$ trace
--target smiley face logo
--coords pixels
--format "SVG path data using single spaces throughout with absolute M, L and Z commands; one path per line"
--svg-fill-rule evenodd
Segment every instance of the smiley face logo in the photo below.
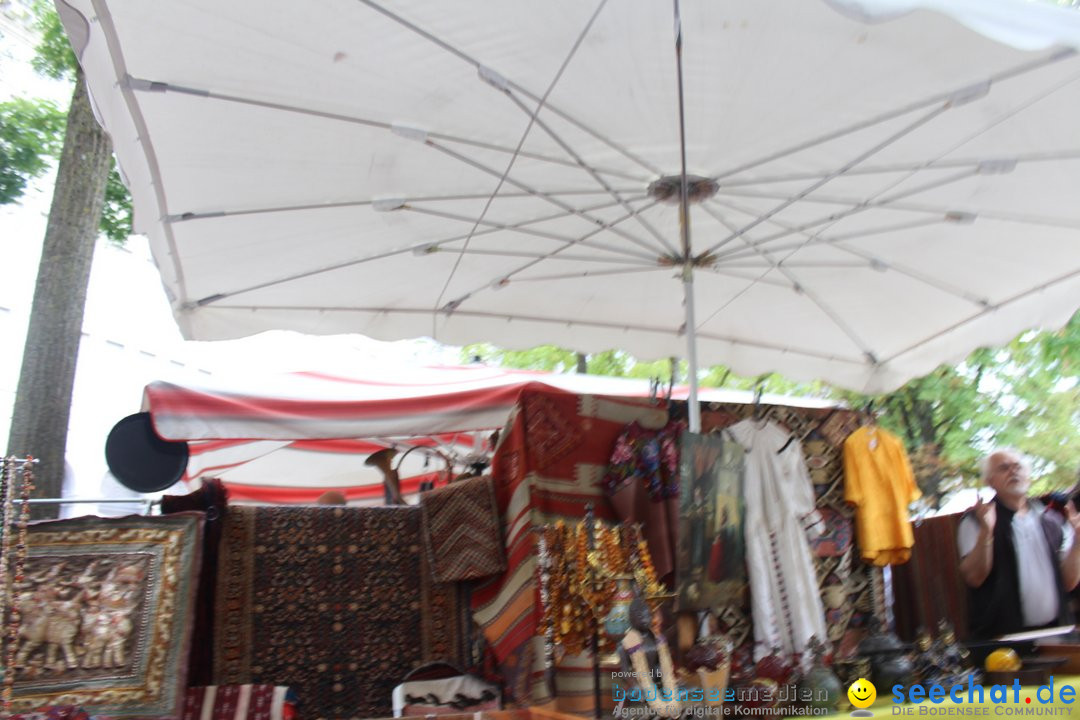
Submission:
M 857 708 L 866 708 L 873 704 L 876 698 L 876 688 L 872 683 L 864 678 L 860 678 L 851 685 L 848 690 L 848 698 L 852 705 Z

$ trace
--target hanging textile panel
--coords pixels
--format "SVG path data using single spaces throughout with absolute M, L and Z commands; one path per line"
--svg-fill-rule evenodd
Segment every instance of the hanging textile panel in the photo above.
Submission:
M 552 700 L 552 680 L 557 687 L 560 711 L 589 714 L 593 708 L 591 660 L 587 655 L 562 657 L 550 672 L 545 666 L 544 639 L 536 635 L 541 610 L 538 590 L 535 533 L 531 529 L 561 519 L 574 522 L 584 516 L 586 504 L 593 503 L 598 518 L 611 523 L 617 519 L 604 491 L 603 480 L 616 439 L 632 421 L 658 430 L 668 422 L 668 410 L 645 401 L 574 394 L 532 386 L 524 391 L 499 443 L 492 467 L 497 499 L 505 530 L 507 553 L 507 571 L 473 589 L 472 608 L 502 670 L 509 699 L 532 706 Z
M 742 447 L 722 433 L 706 435 L 683 434 L 680 459 L 681 493 L 677 588 L 680 610 L 705 610 L 741 601 L 747 586 L 743 537 L 743 501 L 742 482 L 744 463 L 744 452 Z
M 195 607 L 189 663 L 188 685 L 199 686 L 210 683 L 213 657 L 213 615 L 218 559 L 218 550 L 227 509 L 227 493 L 220 479 L 203 479 L 200 489 L 185 495 L 166 495 L 162 497 L 160 508 L 163 515 L 189 511 L 203 512 L 205 516 L 202 547 L 202 557 L 198 574 L 198 585 Z
M 117 717 L 178 717 L 182 710 L 200 555 L 203 515 L 195 512 L 158 517 L 84 518 L 38 523 L 30 526 L 24 581 L 14 587 L 22 616 L 18 631 L 13 711 L 29 710 L 52 704 L 80 705 L 93 714 Z
M 491 477 L 479 477 L 460 481 L 420 495 L 420 505 L 423 515 L 423 540 L 430 560 L 434 578 L 440 582 L 462 581 L 486 577 L 504 571 L 506 566 L 502 532 Z
M 461 627 L 455 586 L 432 582 L 420 535 L 420 510 L 416 506 L 360 508 L 334 507 L 231 507 L 220 551 L 215 634 L 215 679 L 218 684 L 260 683 L 291 686 L 297 692 L 305 718 L 324 719 L 389 716 L 392 690 L 418 664 L 439 659 L 457 663 L 461 660 Z
M 854 654 L 871 615 L 883 612 L 883 601 L 874 597 L 872 582 L 873 570 L 857 561 L 857 550 L 851 542 L 853 510 L 844 500 L 843 442 L 859 425 L 858 414 L 850 410 L 834 408 L 801 408 L 765 405 L 761 407 L 759 420 L 775 422 L 801 442 L 805 461 L 814 489 L 816 505 L 826 522 L 820 542 L 812 547 L 816 578 L 822 597 L 828 639 L 837 658 L 847 658 Z M 713 608 L 723 629 L 730 634 L 737 647 L 752 640 L 753 632 L 748 596 L 743 596 Z M 716 434 L 744 419 L 754 416 L 754 406 L 734 403 L 712 403 L 702 414 L 702 432 Z

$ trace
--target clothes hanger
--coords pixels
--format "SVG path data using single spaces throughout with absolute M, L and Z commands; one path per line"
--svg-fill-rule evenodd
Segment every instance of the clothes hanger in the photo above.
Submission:
M 875 413 L 875 403 L 874 399 L 870 399 L 863 408 L 861 415 L 862 425 L 868 429 L 870 436 L 868 443 L 870 450 L 876 450 L 878 443 L 877 433 L 878 429 L 877 417 Z
M 764 410 L 761 401 L 763 394 L 763 389 L 760 381 L 754 386 L 753 407 L 752 416 L 754 420 L 761 420 L 764 415 Z
M 650 392 L 649 396 L 650 402 L 655 405 L 662 405 L 666 408 L 670 408 L 671 397 L 673 392 L 674 378 L 669 378 L 666 388 L 664 386 L 664 382 L 662 378 L 658 376 L 650 377 Z
M 877 426 L 877 419 L 875 413 L 875 401 L 871 398 L 864 407 L 861 414 L 863 423 L 864 425 L 873 426 Z

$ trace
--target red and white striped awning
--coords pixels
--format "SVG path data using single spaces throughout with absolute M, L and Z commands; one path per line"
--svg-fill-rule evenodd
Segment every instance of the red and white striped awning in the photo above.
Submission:
M 421 481 L 441 474 L 446 468 L 444 457 L 460 459 L 486 451 L 488 433 L 503 426 L 523 388 L 533 382 L 574 393 L 646 398 L 650 391 L 648 381 L 585 375 L 565 375 L 479 366 L 425 367 L 366 373 L 360 378 L 305 372 L 269 377 L 250 377 L 214 387 L 155 382 L 145 387 L 143 409 L 150 413 L 157 434 L 165 439 L 188 441 L 192 452 L 185 480 L 210 476 L 222 478 L 234 499 L 268 502 L 311 502 L 327 489 L 341 489 L 350 501 L 379 502 L 382 497 L 382 474 L 362 462 L 372 453 L 387 447 L 412 449 L 400 469 L 404 493 L 415 492 Z M 750 392 L 706 389 L 700 398 L 705 402 L 751 402 Z M 822 407 L 830 403 L 818 399 L 765 397 L 763 402 Z M 678 386 L 672 397 L 685 398 L 686 389 Z

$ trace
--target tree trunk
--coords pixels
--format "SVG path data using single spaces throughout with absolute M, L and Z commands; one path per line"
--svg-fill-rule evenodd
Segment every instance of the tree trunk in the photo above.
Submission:
M 64 474 L 64 459 L 76 365 L 92 259 L 101 216 L 112 151 L 111 141 L 93 117 L 82 73 L 79 68 L 67 121 L 66 132 L 40 261 L 7 450 L 9 454 L 38 457 L 36 497 L 60 497 Z M 59 506 L 46 506 L 33 512 L 35 518 L 55 517 Z
M 587 355 L 579 352 L 580 353 L 576 353 L 576 374 L 588 374 L 588 368 Z

